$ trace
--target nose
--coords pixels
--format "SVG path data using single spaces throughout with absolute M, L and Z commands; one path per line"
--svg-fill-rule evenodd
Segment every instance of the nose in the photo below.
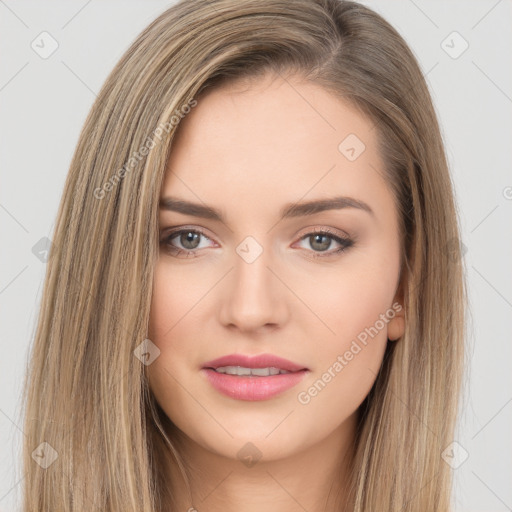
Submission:
M 270 251 L 265 250 L 253 261 L 235 253 L 233 260 L 234 268 L 226 277 L 222 292 L 220 312 L 220 320 L 223 325 L 230 328 L 236 328 L 243 332 L 255 331 L 263 329 L 275 328 L 282 325 L 286 322 L 289 313 L 283 284 L 276 276 L 277 272 L 270 256 Z

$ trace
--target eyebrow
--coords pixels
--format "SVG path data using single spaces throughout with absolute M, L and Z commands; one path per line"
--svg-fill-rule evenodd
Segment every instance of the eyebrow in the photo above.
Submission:
M 294 218 L 304 216 L 308 216 L 325 211 L 348 208 L 355 208 L 366 212 L 373 216 L 375 215 L 370 206 L 366 203 L 360 200 L 354 198 L 342 196 L 331 198 L 305 202 L 288 204 L 283 207 L 280 214 L 280 219 Z M 203 204 L 195 203 L 171 197 L 166 197 L 161 199 L 159 205 L 161 210 L 172 211 L 193 216 L 218 221 L 225 224 L 224 216 L 220 210 Z

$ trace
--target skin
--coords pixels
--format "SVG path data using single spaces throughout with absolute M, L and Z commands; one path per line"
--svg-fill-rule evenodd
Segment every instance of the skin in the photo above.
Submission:
M 174 488 L 181 509 L 262 511 L 330 510 L 337 494 L 343 504 L 353 448 L 358 409 L 375 381 L 387 344 L 404 334 L 403 308 L 306 404 L 298 402 L 298 394 L 308 390 L 349 348 L 358 335 L 399 302 L 400 246 L 398 220 L 391 190 L 383 177 L 383 167 L 372 122 L 350 105 L 316 85 L 297 78 L 268 76 L 249 83 L 229 83 L 200 97 L 197 105 L 180 123 L 160 197 L 170 196 L 212 206 L 222 211 L 226 223 L 170 211 L 160 210 L 161 248 L 155 269 L 149 337 L 160 350 L 160 356 L 147 367 L 150 387 L 162 409 L 179 429 L 179 451 L 192 469 L 192 498 L 179 483 Z M 310 371 L 298 385 L 273 398 L 260 401 L 235 400 L 216 391 L 199 371 L 206 361 L 231 353 L 255 354 L 272 353 L 307 367 Z M 350 196 L 368 204 L 375 214 L 354 208 L 330 210 L 308 216 L 279 220 L 279 213 L 286 204 L 332 197 L 336 195 Z M 169 229 L 182 227 L 204 231 L 198 247 L 186 258 L 186 236 L 169 239 Z M 348 134 L 356 134 L 367 148 L 352 162 L 337 149 Z M 252 236 L 264 250 L 256 260 L 248 264 L 235 250 L 247 236 Z M 343 252 L 333 253 L 341 245 L 331 238 L 316 240 L 308 236 L 316 228 L 355 241 Z M 236 454 L 249 442 L 259 450 L 262 458 L 249 468 Z M 184 250 L 179 256 L 169 246 Z M 330 252 L 330 257 L 312 257 Z

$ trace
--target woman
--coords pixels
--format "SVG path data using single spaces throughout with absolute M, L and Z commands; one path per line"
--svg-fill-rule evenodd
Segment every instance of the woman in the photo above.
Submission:
M 462 374 L 465 294 L 456 210 L 440 132 L 428 89 L 414 56 L 398 33 L 376 13 L 357 3 L 339 0 L 186 0 L 165 11 L 138 37 L 107 79 L 87 119 L 72 162 L 59 211 L 26 387 L 24 511 L 63 510 L 153 511 L 176 510 L 266 510 L 448 511 L 452 478 L 443 453 L 452 443 Z

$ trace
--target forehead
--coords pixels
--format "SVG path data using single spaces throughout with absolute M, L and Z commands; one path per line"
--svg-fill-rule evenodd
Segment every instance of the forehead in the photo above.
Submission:
M 228 83 L 199 96 L 197 105 L 181 122 L 173 144 L 161 196 L 170 195 L 229 206 L 241 203 L 270 208 L 273 202 L 280 205 L 292 201 L 344 194 L 358 197 L 363 200 L 376 201 L 379 190 L 387 185 L 382 177 L 382 164 L 377 147 L 376 132 L 371 121 L 359 111 L 345 101 L 313 83 L 296 78 L 283 78 L 269 75 L 256 81 Z

